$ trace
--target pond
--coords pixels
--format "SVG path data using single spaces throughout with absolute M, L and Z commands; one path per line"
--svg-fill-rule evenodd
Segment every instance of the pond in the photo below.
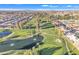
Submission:
M 8 35 L 12 33 L 12 32 L 8 30 L 3 30 L 5 31 L 0 32 L 0 38 L 1 38 Z
M 43 37 L 39 35 L 40 36 L 36 35 L 34 36 L 29 38 L 23 39 L 18 40 L 20 39 L 17 40 L 7 40 L 3 42 L 0 43 L 0 52 L 3 52 L 11 50 L 16 50 L 25 49 L 29 49 L 36 45 L 37 43 L 41 43 L 43 39 Z

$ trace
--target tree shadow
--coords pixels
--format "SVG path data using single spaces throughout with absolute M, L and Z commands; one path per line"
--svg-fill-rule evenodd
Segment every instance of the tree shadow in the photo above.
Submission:
M 71 55 L 78 55 L 75 53 L 71 52 Z M 64 55 L 69 55 L 67 51 Z
M 56 27 L 50 23 L 45 23 L 39 27 L 41 27 L 43 29 L 49 28 Z
M 41 21 L 41 23 L 46 23 L 48 21 Z
M 25 29 L 35 29 L 36 27 L 31 25 L 30 27 L 29 25 L 22 28 Z
M 55 51 L 60 49 L 62 47 L 56 47 L 54 48 L 46 48 L 42 49 L 39 51 L 38 51 L 40 55 L 51 55 L 55 53 Z

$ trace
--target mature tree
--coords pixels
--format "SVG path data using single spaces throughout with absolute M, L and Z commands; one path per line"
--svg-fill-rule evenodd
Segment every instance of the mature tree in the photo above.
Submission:
M 36 32 L 39 33 L 40 31 L 40 16 L 41 16 L 39 12 L 38 11 L 35 15 L 35 17 L 36 23 L 35 21 L 36 25 Z

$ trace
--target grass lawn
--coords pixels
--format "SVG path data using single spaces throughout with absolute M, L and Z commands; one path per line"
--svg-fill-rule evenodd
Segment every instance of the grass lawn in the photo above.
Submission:
M 7 39 L 12 39 L 10 40 L 19 39 L 24 39 L 32 35 L 34 34 L 32 33 L 36 30 L 32 29 L 21 29 L 23 30 L 17 29 L 12 29 L 10 30 L 13 34 L 7 36 Z
M 0 32 L 4 31 L 2 30 L 4 29 L 0 29 Z
M 43 40 L 44 40 L 44 43 L 39 46 L 38 48 L 35 48 L 35 51 L 38 52 L 38 54 L 42 54 L 42 55 L 45 55 L 46 54 L 46 55 L 53 55 L 54 54 L 54 55 L 62 55 L 65 54 L 67 52 L 64 46 L 64 42 L 59 39 L 59 34 L 58 34 L 58 30 L 55 29 L 55 27 L 52 26 L 52 24 L 50 22 L 48 23 L 45 20 L 44 21 L 43 20 L 41 21 L 40 25 L 43 25 L 41 26 L 41 30 L 40 31 L 41 31 L 41 34 L 44 38 Z M 30 22 L 28 22 L 28 24 L 33 24 L 33 26 L 35 26 L 35 20 L 33 19 L 33 20 L 31 20 Z M 16 34 L 18 33 L 16 32 Z M 26 32 L 27 32 L 27 29 Z M 15 32 L 15 31 L 14 31 Z M 19 31 L 18 32 L 19 32 Z M 20 34 L 20 33 L 19 33 Z M 22 33 L 21 33 L 22 34 Z M 21 36 L 22 36 L 22 35 Z M 27 53 L 27 52 L 26 53 Z
M 10 30 L 12 33 L 8 35 L 1 38 L 0 37 L 0 42 L 10 39 L 17 38 L 24 38 L 32 35 L 32 33 L 34 30 L 35 29 L 30 29 L 32 30 L 28 29 L 27 30 L 25 29 L 21 29 L 23 30 L 17 29 L 10 29 Z
M 14 29 L 16 30 L 10 30 L 15 33 L 13 34 L 20 37 L 26 37 L 30 35 L 31 35 L 33 30 L 27 29 L 29 30 L 24 29 L 20 30 L 18 29 Z
M 69 40 L 66 40 L 68 44 L 68 46 L 70 50 L 70 52 L 74 55 L 79 55 L 79 50 L 75 47 L 74 47 L 73 43 L 69 42 Z
M 67 41 L 66 38 L 61 35 L 60 37 L 58 32 L 60 31 L 58 29 L 53 26 L 52 26 L 51 22 L 47 23 L 45 20 L 45 19 L 41 21 L 40 24 L 41 29 L 40 30 L 41 34 L 43 37 L 44 42 L 41 44 L 36 48 L 34 48 L 34 51 L 37 53 L 35 54 L 46 55 L 63 55 L 68 53 L 66 47 L 65 41 L 66 41 L 68 46 L 70 50 L 71 52 L 72 50 L 72 54 L 79 54 L 79 51 L 75 49 L 73 51 L 74 46 Z M 23 30 L 15 29 L 14 31 L 14 29 L 10 31 L 14 33 L 11 37 L 8 38 L 14 38 L 23 37 L 27 37 L 32 35 L 33 34 L 33 30 L 34 32 L 36 28 L 33 28 L 29 29 L 21 29 Z M 28 56 L 29 53 L 33 54 L 31 52 L 34 52 L 32 51 L 29 49 L 28 51 L 26 50 L 16 50 L 16 52 L 12 54 L 27 54 Z M 35 19 L 33 18 L 32 20 L 25 24 L 25 28 L 27 25 L 31 25 L 30 24 L 35 27 Z M 30 52 L 28 52 L 29 50 Z M 64 39 L 66 40 L 63 40 Z
M 48 54 L 55 54 L 53 55 L 57 54 L 55 55 L 61 55 L 66 53 L 65 47 L 64 46 L 64 42 L 63 42 L 59 39 L 59 35 L 57 33 L 58 31 L 54 28 L 50 28 L 48 29 L 42 29 L 41 32 L 44 38 L 44 44 L 40 45 L 40 48 L 39 49 L 41 53 L 41 54 L 45 55 L 44 54 L 50 55 Z M 60 41 L 59 42 L 59 40 L 60 40 Z

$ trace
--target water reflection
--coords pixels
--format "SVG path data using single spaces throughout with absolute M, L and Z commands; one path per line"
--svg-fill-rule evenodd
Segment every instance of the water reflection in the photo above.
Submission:
M 8 51 L 11 50 L 24 49 L 29 49 L 36 45 L 36 43 L 41 43 L 43 39 L 43 38 L 40 34 L 39 36 L 37 35 L 34 36 L 26 39 L 22 39 L 18 40 L 20 39 L 16 40 L 7 40 L 3 42 L 0 43 L 0 52 Z

